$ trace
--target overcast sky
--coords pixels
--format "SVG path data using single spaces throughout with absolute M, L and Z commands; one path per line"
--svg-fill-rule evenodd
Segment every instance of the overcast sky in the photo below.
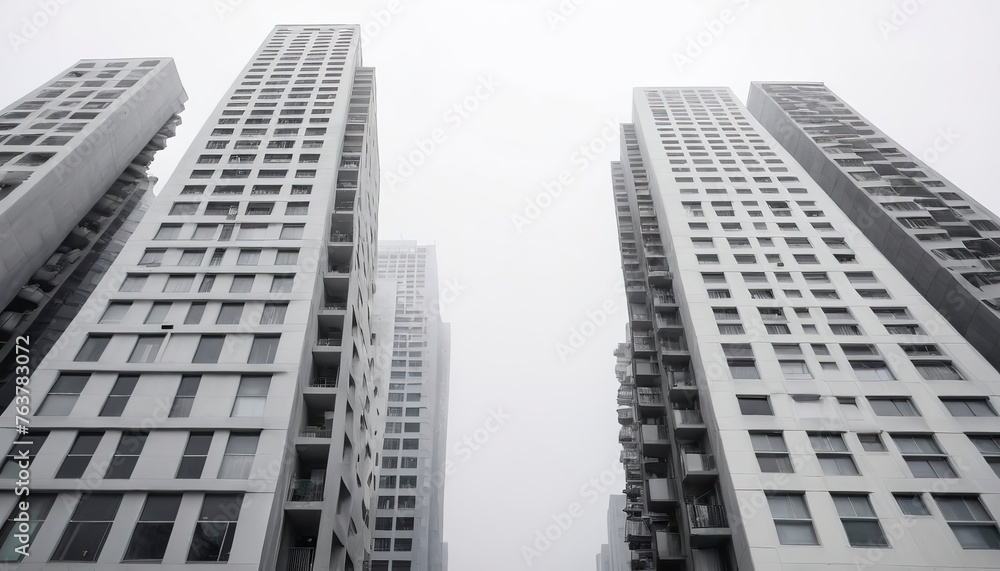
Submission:
M 164 181 L 206 117 L 273 25 L 359 23 L 365 32 L 364 64 L 375 67 L 382 182 L 380 237 L 437 243 L 442 283 L 460 293 L 443 314 L 453 325 L 449 455 L 456 468 L 446 487 L 446 530 L 452 571 L 589 570 L 606 535 L 607 494 L 623 487 L 618 455 L 613 348 L 624 339 L 625 318 L 609 162 L 617 157 L 617 131 L 607 127 L 629 119 L 632 86 L 730 86 L 743 101 L 753 80 L 822 80 L 862 114 L 907 148 L 920 153 L 946 132 L 955 140 L 932 166 L 994 211 L 1000 210 L 1000 193 L 988 169 L 995 167 L 1000 127 L 995 101 L 1000 60 L 999 3 L 951 0 L 837 1 L 718 0 L 714 1 L 507 0 L 487 3 L 432 0 L 325 2 L 246 0 L 3 0 L 0 4 L 1 107 L 83 58 L 174 57 L 189 98 L 180 130 L 152 164 L 152 173 Z M 492 410 L 510 418 L 474 452 L 462 441 L 482 434 Z M 569 527 L 552 545 L 532 545 L 555 517 Z M 582 327 L 588 335 L 581 348 L 559 352 Z M 425 142 L 439 129 L 434 149 Z

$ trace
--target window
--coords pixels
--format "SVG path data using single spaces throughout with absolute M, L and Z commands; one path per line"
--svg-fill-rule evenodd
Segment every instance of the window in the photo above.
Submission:
M 298 250 L 278 250 L 276 256 L 275 265 L 291 265 L 297 263 Z
M 237 265 L 257 265 L 260 257 L 261 250 L 257 249 L 252 249 L 250 250 L 244 249 L 239 252 L 237 260 Z
M 244 303 L 223 303 L 221 307 L 220 312 L 217 318 L 216 324 L 239 324 L 241 319 L 242 314 L 244 307 Z
M 122 498 L 122 494 L 86 494 L 81 497 L 52 557 L 52 561 L 70 561 L 91 562 L 96 561 L 100 554 L 115 518 Z
M 925 435 L 893 434 L 892 438 L 915 478 L 954 478 L 958 477 L 951 466 L 947 456 L 942 451 L 931 436 Z
M 294 281 L 294 276 L 276 275 L 273 278 L 271 286 L 271 293 L 287 293 L 291 292 Z
M 244 434 L 232 433 L 229 439 L 218 475 L 218 479 L 248 479 L 258 444 L 259 434 Z
M 111 339 L 111 335 L 91 335 L 86 340 L 75 358 L 76 362 L 98 362 Z
M 29 466 L 33 461 L 39 451 L 49 435 L 48 431 L 32 430 L 30 439 L 15 441 L 0 467 L 0 478 L 9 478 L 14 479 L 18 477 L 18 473 L 21 468 L 20 463 L 26 459 Z M 0 555 L 7 553 L 5 548 L 0 548 Z M 0 547 L 4 544 L 0 542 Z M 2 555 L 0 561 L 3 561 Z
M 288 215 L 303 215 L 308 213 L 308 202 L 291 202 L 287 204 L 285 214 Z
M 100 413 L 100 416 L 117 417 L 121 416 L 128 401 L 137 383 L 139 377 L 134 375 L 119 375 Z
M 869 398 L 869 402 L 876 415 L 883 416 L 920 416 L 918 412 L 912 403 L 909 398 Z
M 158 324 L 163 323 L 164 320 L 169 311 L 172 304 L 169 302 L 159 302 L 153 304 L 145 320 L 145 324 Z
M 411 551 L 412 545 L 412 539 L 407 538 L 405 539 L 401 538 L 397 538 L 394 542 L 394 551 Z
M 245 375 L 241 377 L 238 390 L 231 413 L 231 417 L 263 417 L 270 380 L 270 376 L 255 376 Z
M 952 398 L 942 399 L 943 404 L 954 417 L 994 417 L 998 415 L 991 405 L 988 399 L 984 398 L 972 398 L 958 399 Z
M 124 432 L 121 437 L 115 453 L 107 470 L 104 476 L 105 479 L 126 479 L 130 478 L 136 464 L 145 444 L 148 434 L 135 432 Z
M 790 473 L 794 472 L 787 450 L 786 446 L 781 433 L 750 433 L 751 440 L 761 471 L 768 473 Z
M 119 292 L 140 292 L 145 284 L 148 276 L 142 275 L 128 275 L 123 282 L 120 288 Z
M 154 362 L 165 336 L 155 335 L 157 336 L 139 336 L 128 362 L 133 363 L 150 363 Z
M 974 436 L 970 435 L 969 437 L 972 442 L 982 454 L 996 475 L 1000 476 L 1000 435 L 986 435 Z
M 893 495 L 901 511 L 904 515 L 917 516 L 929 516 L 931 515 L 920 494 L 908 494 L 902 493 Z
M 213 432 L 193 432 L 189 434 L 187 443 L 176 474 L 176 479 L 200 479 L 207 457 L 213 436 Z
M 225 335 L 202 335 L 191 363 L 217 363 L 224 345 L 225 339 Z
M 146 563 L 155 563 L 161 561 L 165 553 L 168 542 L 170 538 L 182 496 L 178 495 L 151 494 L 147 497 L 122 561 L 134 561 Z
M 67 455 L 56 474 L 56 478 L 81 478 L 89 465 L 95 450 L 103 437 L 103 432 L 80 432 L 77 436 Z
M 154 240 L 175 240 L 179 238 L 182 225 L 180 224 L 162 224 L 159 229 L 154 238 Z
M 913 364 L 917 370 L 925 380 L 965 380 L 960 371 L 950 362 L 946 361 L 914 361 Z M 940 355 L 940 351 L 935 345 L 904 345 L 903 348 L 910 356 L 919 355 Z
M 825 475 L 859 475 L 859 472 L 841 434 L 809 434 L 810 442 L 816 454 Z
M 213 239 L 218 229 L 218 224 L 200 224 L 196 226 L 192 239 L 198 240 Z
M 1000 549 L 1000 536 L 993 518 L 982 504 L 978 496 L 942 495 L 935 495 L 934 498 L 945 519 L 948 523 L 962 547 L 966 549 Z
M 888 547 L 889 545 L 867 495 L 855 494 L 837 494 L 832 496 L 850 545 L 854 547 Z
M 248 361 L 249 364 L 266 364 L 273 363 L 276 355 L 279 340 L 279 336 L 263 336 L 259 335 L 254 337 Z
M 885 362 L 879 361 L 869 361 L 851 361 L 851 365 L 859 381 L 895 381 L 896 379 L 891 370 Z
M 235 275 L 233 279 L 230 290 L 230 293 L 250 293 L 254 279 L 254 275 Z
M 185 293 L 189 292 L 193 284 L 193 276 L 184 276 L 170 275 L 167 280 L 163 291 L 170 293 Z
M 373 543 L 373 551 L 380 552 L 386 552 L 390 551 L 391 545 L 391 538 L 374 538 Z M 385 498 L 388 499 L 394 499 L 392 498 Z M 381 497 L 380 500 L 381 503 Z
M 767 396 L 743 396 L 737 398 L 740 410 L 743 415 L 773 415 Z
M 181 380 L 171 406 L 168 417 L 173 418 L 185 418 L 189 417 L 200 383 L 201 375 L 183 375 Z
M 406 469 L 414 469 L 418 468 L 418 459 L 415 457 L 402 457 L 401 468 Z
M 786 379 L 811 379 L 813 378 L 805 362 L 806 361 L 795 361 L 783 360 L 779 362 L 782 371 Z
M 883 452 L 887 450 L 879 434 L 871 433 L 873 434 L 858 434 L 858 438 L 863 450 L 870 452 Z
M 192 302 L 186 315 L 184 322 L 184 324 L 199 324 L 204 313 L 204 311 L 207 305 L 206 302 Z
M 280 235 L 279 239 L 301 239 L 304 231 L 304 225 L 298 224 L 284 224 L 281 229 Z
M 15 508 L 0 530 L 0 562 L 19 563 L 24 556 L 14 549 L 23 546 L 22 541 L 27 535 L 27 544 L 31 545 L 38 531 L 44 523 L 50 510 L 56 499 L 56 494 L 44 495 L 34 492 L 31 497 L 27 511 L 28 515 L 28 521 L 20 521 L 14 520 L 22 511 Z M 23 537 L 15 537 L 15 533 Z
M 818 545 L 818 540 L 813 527 L 810 514 L 805 502 L 804 494 L 768 494 L 767 499 L 773 517 L 779 540 L 782 545 Z
M 243 500 L 243 494 L 206 494 L 189 550 L 187 561 L 228 561 Z
M 288 305 L 287 303 L 265 303 L 261 316 L 260 325 L 283 324 L 285 317 Z
M 192 215 L 197 214 L 199 203 L 195 202 L 175 202 L 172 207 L 169 213 L 171 215 Z
M 39 416 L 68 416 L 75 405 L 82 391 L 90 378 L 90 374 L 61 374 L 48 392 L 41 406 L 35 414 Z

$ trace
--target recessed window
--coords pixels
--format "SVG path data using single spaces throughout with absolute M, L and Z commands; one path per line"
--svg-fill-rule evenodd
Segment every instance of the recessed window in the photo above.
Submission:
M 121 435 L 120 440 L 113 457 L 104 476 L 105 479 L 126 479 L 130 478 L 146 442 L 147 434 L 139 432 L 126 432 Z
M 56 474 L 56 478 L 81 478 L 89 466 L 92 459 L 93 455 L 104 436 L 103 432 L 79 432 L 67 455 Z
M 864 450 L 870 452 L 883 452 L 887 450 L 879 434 L 872 434 L 858 434 L 858 438 L 861 445 Z
M 217 318 L 216 324 L 228 325 L 239 324 L 240 322 L 244 306 L 244 303 L 223 303 L 221 307 L 220 312 Z
M 957 398 L 942 398 L 941 400 L 952 416 L 959 417 L 994 417 L 998 415 L 987 398 L 967 398 L 963 399 Z
M 109 417 L 120 417 L 131 396 L 139 378 L 137 375 L 119 375 L 100 413 L 100 416 Z
M 883 416 L 920 416 L 917 410 L 908 398 L 869 398 L 869 402 L 876 415 Z
M 92 335 L 87 338 L 74 360 L 78 362 L 95 362 L 99 361 L 111 339 L 111 335 Z
M 230 290 L 230 293 L 250 293 L 254 279 L 254 275 L 235 275 L 233 279 Z
M 219 479 L 249 479 L 259 439 L 258 434 L 246 434 L 232 433 L 229 438 L 218 476 Z
M 948 523 L 963 549 L 1000 549 L 1000 539 L 995 520 L 983 505 L 978 496 L 968 495 L 935 495 L 934 498 L 945 519 Z
M 262 376 L 244 375 L 241 379 L 231 414 L 232 417 L 263 417 L 270 381 L 270 376 Z
M 214 433 L 210 432 L 192 432 L 189 436 L 176 476 L 177 479 L 197 479 L 201 478 L 202 473 Z
M 41 406 L 35 414 L 39 416 L 68 416 L 72 410 L 90 378 L 90 374 L 72 374 L 62 373 L 49 390 Z
M 901 511 L 904 515 L 917 516 L 929 516 L 931 515 L 920 494 L 908 494 L 902 493 L 893 495 Z
M 124 318 L 130 308 L 131 308 L 132 302 L 111 302 L 100 320 L 100 324 L 119 324 Z
M 773 413 L 767 396 L 741 396 L 737 398 L 741 414 L 746 415 L 773 415 Z
M 248 361 L 249 364 L 266 364 L 273 363 L 275 359 L 279 340 L 278 336 L 259 336 L 254 336 Z
M 206 251 L 202 249 L 200 250 L 184 250 L 179 260 L 178 265 L 183 266 L 197 266 L 201 264 Z
M 149 494 L 146 499 L 144 505 L 134 529 L 128 546 L 123 557 L 123 561 L 133 561 L 147 563 L 154 563 L 162 561 L 174 526 L 174 522 L 179 508 L 182 496 L 178 494 Z
M 812 523 L 811 516 L 805 502 L 804 494 L 797 494 L 781 493 L 781 494 L 767 494 L 768 504 L 773 517 L 779 540 L 782 545 L 818 545 L 818 540 Z
M 93 562 L 98 559 L 115 519 L 123 494 L 83 494 L 50 560 L 55 561 Z
M 881 527 L 867 495 L 859 494 L 832 494 L 833 499 L 851 547 L 888 547 L 889 544 Z
M 793 473 L 794 471 L 781 433 L 750 433 L 751 440 L 761 471 L 767 473 Z
M 192 359 L 192 363 L 217 363 L 225 343 L 225 335 L 202 335 L 194 355 Z
M 175 394 L 168 417 L 173 418 L 189 418 L 200 383 L 201 375 L 184 375 Z
M 165 337 L 157 335 L 155 336 L 139 336 L 136 344 L 129 358 L 128 362 L 133 363 L 150 363 L 154 362 Z
M 243 494 L 206 494 L 190 546 L 187 562 L 224 562 L 229 560 L 243 499 Z

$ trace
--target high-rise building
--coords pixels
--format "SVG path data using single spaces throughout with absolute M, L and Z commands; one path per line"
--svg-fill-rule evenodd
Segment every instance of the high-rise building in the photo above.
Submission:
M 29 404 L 15 402 L 4 414 L 0 446 L 8 455 L 0 469 L 0 488 L 14 490 L 21 458 L 30 458 L 31 506 L 22 506 L 13 492 L 0 493 L 0 512 L 7 522 L 0 532 L 1 558 L 25 570 L 120 569 L 153 562 L 166 569 L 220 569 L 301 571 L 360 570 L 367 565 L 386 391 L 374 360 L 393 319 L 374 306 L 378 191 L 374 71 L 361 66 L 359 26 L 276 26 L 227 91 L 113 265 L 66 332 L 60 350 L 51 352 L 31 375 Z M 16 534 L 18 517 L 30 517 L 29 533 Z M 28 434 L 14 434 L 19 416 L 30 422 Z M 27 557 L 15 551 L 23 538 L 30 544 Z
M 639 88 L 634 91 L 633 122 L 622 127 L 622 160 L 611 165 L 630 324 L 630 342 L 616 353 L 622 366 L 619 416 L 628 499 L 626 533 L 635 569 L 737 570 L 904 569 L 985 569 L 995 565 L 1000 547 L 1000 417 L 1000 374 L 892 265 L 727 88 Z
M 748 100 L 749 110 L 822 188 L 893 265 L 966 339 L 1000 371 L 1000 256 L 1000 219 L 928 165 L 954 142 L 948 132 L 938 133 L 934 145 L 917 154 L 902 147 L 843 101 L 822 83 L 787 83 L 753 82 Z
M 627 500 L 625 495 L 618 495 L 614 494 L 610 496 L 607 518 L 609 543 L 601 546 L 601 551 L 597 556 L 597 571 L 629 571 L 631 567 L 631 556 L 625 538 L 626 516 L 625 512 Z
M 7 407 L 14 395 L 14 385 L 9 384 L 16 368 L 16 338 L 27 335 L 32 341 L 32 363 L 37 363 L 49 351 L 91 293 L 144 212 L 149 200 L 146 196 L 154 181 L 146 176 L 147 167 L 175 130 L 186 97 L 172 59 L 82 60 L 0 112 L 0 243 L 0 385 L 0 407 Z
M 374 527 L 372 571 L 447 571 L 446 545 L 443 540 L 443 520 L 450 357 L 450 325 L 442 322 L 435 247 L 411 241 L 380 241 L 378 277 L 396 282 L 397 291 L 386 419 Z

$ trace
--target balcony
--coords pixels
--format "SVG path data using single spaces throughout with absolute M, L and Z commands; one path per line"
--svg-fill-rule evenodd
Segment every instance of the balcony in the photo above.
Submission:
M 623 444 L 634 443 L 636 442 L 637 433 L 635 425 L 626 425 L 621 427 L 619 434 L 619 442 Z
M 293 502 L 319 502 L 323 501 L 324 491 L 324 482 L 320 481 L 304 479 L 292 479 L 290 487 L 288 501 Z
M 629 302 L 641 302 L 645 300 L 646 291 L 646 287 L 645 283 L 641 281 L 627 280 L 626 283 L 626 294 Z
M 655 320 L 655 326 L 657 330 L 662 333 L 666 333 L 671 332 L 676 333 L 683 330 L 683 323 L 676 313 L 672 313 L 668 315 L 662 314 L 657 314 Z
M 668 293 L 667 290 L 660 290 L 654 289 L 653 298 L 655 308 L 656 307 L 677 307 L 676 299 L 672 293 Z
M 666 364 L 672 363 L 681 364 L 686 363 L 690 357 L 685 341 L 681 338 L 666 338 L 661 340 L 660 347 L 661 360 Z
M 646 456 L 660 458 L 668 458 L 670 453 L 670 447 L 669 430 L 667 426 L 663 425 L 656 425 L 644 424 L 640 426 L 641 452 Z
M 660 387 L 660 365 L 654 361 L 644 361 L 636 360 L 634 363 L 634 374 L 637 386 L 651 386 Z
M 692 546 L 697 548 L 716 546 L 729 541 L 731 534 L 725 509 L 722 504 L 699 504 L 688 502 L 686 506 L 688 518 L 690 525 L 690 539 Z
M 630 542 L 639 539 L 646 539 L 652 537 L 647 525 L 642 519 L 627 519 L 625 526 L 625 541 Z
M 662 391 L 659 387 L 639 387 L 637 390 L 637 403 L 641 413 L 660 412 L 664 406 Z
M 675 483 L 673 479 L 669 478 L 650 478 L 648 481 L 649 492 L 647 504 L 650 511 L 666 512 L 672 510 L 679 500 L 675 490 Z
M 363 114 L 348 114 L 348 123 L 363 123 L 367 121 L 367 115 Z
M 630 405 L 634 404 L 635 398 L 634 388 L 623 386 L 618 389 L 617 401 L 619 405 Z
M 669 286 L 672 282 L 672 273 L 667 265 L 653 265 L 651 264 L 648 269 L 649 281 L 651 285 L 660 286 Z
M 685 483 L 689 483 L 701 481 L 708 481 L 717 477 L 718 473 L 714 457 L 713 455 L 697 451 L 692 452 L 684 452 L 681 457 Z
M 331 233 L 330 240 L 331 243 L 340 244 L 350 243 L 353 242 L 353 238 L 352 234 L 335 232 Z
M 312 571 L 315 554 L 315 548 L 307 547 L 294 547 L 289 549 L 286 562 L 285 571 Z
M 643 496 L 643 487 L 641 483 L 627 483 L 625 488 L 623 492 L 629 499 L 633 500 L 637 500 Z
M 347 309 L 347 302 L 342 302 L 330 301 L 332 302 L 327 302 L 322 306 L 322 310 L 327 311 L 343 311 Z
M 647 359 L 651 358 L 656 351 L 652 337 L 633 335 L 632 344 L 633 350 L 633 354 L 642 356 Z
M 703 434 L 706 429 L 700 410 L 696 409 L 676 408 L 672 410 L 674 422 L 674 427 L 675 435 L 680 439 L 694 439 Z
M 641 330 L 649 329 L 652 325 L 652 320 L 651 316 L 643 306 L 642 308 L 633 308 L 630 312 L 630 321 L 633 328 Z
M 338 384 L 338 379 L 334 376 L 318 376 L 310 379 L 308 387 L 316 388 L 337 388 Z
M 672 370 L 667 372 L 668 380 L 668 396 L 671 400 L 679 402 L 691 402 L 697 393 L 697 384 L 693 374 L 685 370 Z
M 322 347 L 340 347 L 343 341 L 342 337 L 322 337 L 317 339 L 317 346 Z
M 307 426 L 299 431 L 298 436 L 304 438 L 311 438 L 326 439 L 332 437 L 332 429 L 324 426 Z
M 629 424 L 633 424 L 635 420 L 633 410 L 630 408 L 623 408 L 618 410 L 618 420 L 620 424 L 625 425 Z
M 685 557 L 682 545 L 680 534 L 663 531 L 655 531 L 655 537 L 658 559 L 663 560 L 683 560 Z

